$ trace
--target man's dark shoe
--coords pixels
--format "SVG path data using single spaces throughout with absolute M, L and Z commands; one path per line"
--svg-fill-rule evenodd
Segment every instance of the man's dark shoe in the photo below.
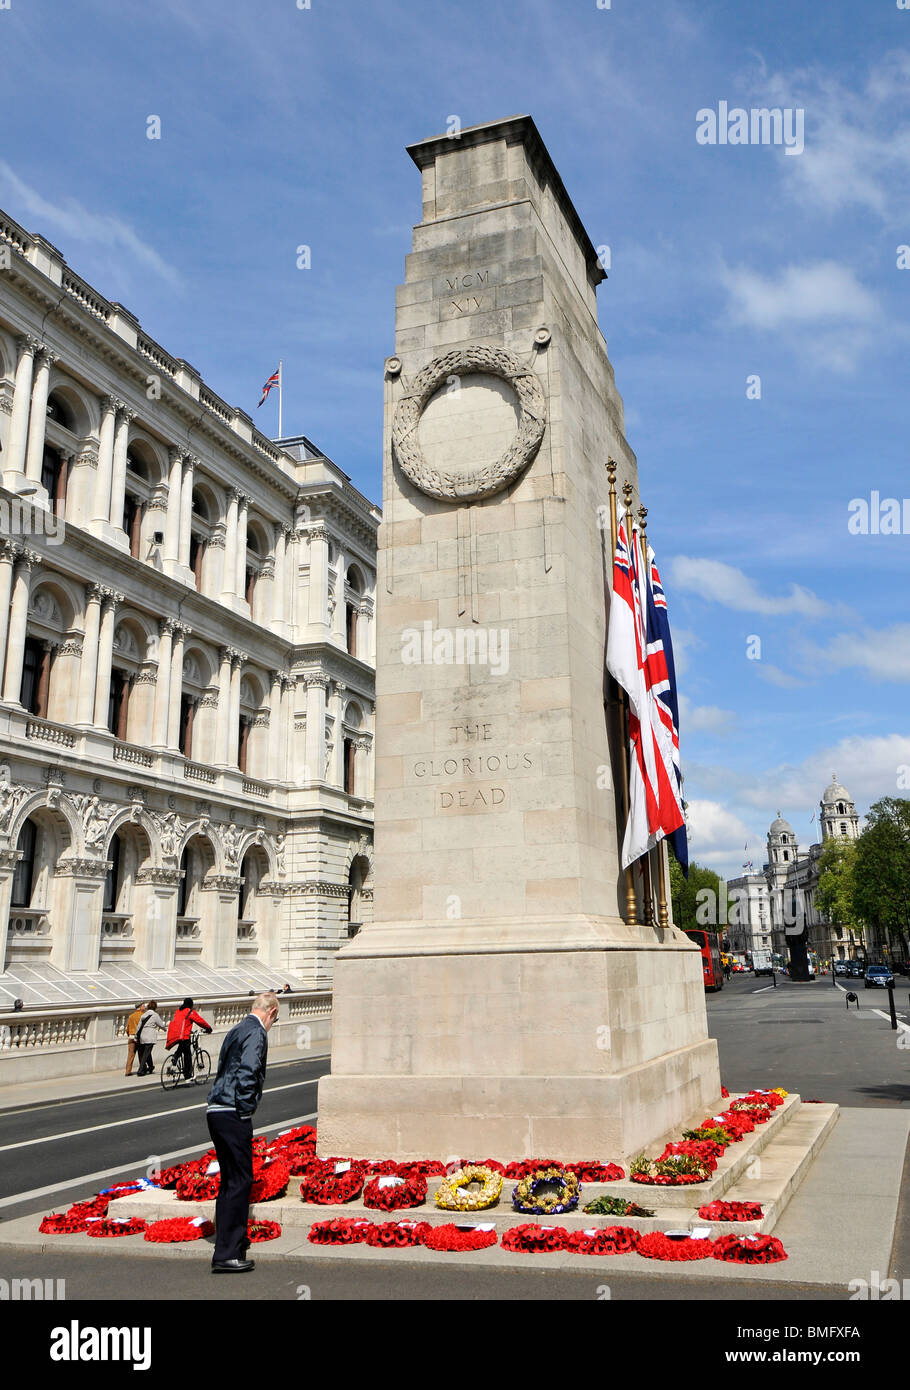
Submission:
M 246 1259 L 235 1258 L 230 1260 L 218 1262 L 213 1261 L 211 1267 L 213 1273 L 246 1272 L 252 1271 L 255 1267 L 255 1261 Z

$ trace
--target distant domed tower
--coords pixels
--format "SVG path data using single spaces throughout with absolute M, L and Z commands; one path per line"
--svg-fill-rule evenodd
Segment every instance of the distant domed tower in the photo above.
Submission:
M 859 834 L 858 819 L 854 802 L 847 791 L 837 780 L 836 775 L 832 773 L 832 782 L 823 792 L 820 804 L 820 821 L 823 841 L 832 838 L 842 838 L 857 839 Z
M 787 821 L 782 818 L 779 809 L 777 817 L 771 824 L 768 834 L 768 844 L 769 864 L 774 870 L 794 862 L 797 856 L 797 843 L 795 834 Z

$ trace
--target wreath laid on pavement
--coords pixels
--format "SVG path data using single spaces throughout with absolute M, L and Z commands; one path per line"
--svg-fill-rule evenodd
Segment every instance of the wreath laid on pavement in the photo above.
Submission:
M 216 1173 L 208 1175 L 196 1165 L 186 1165 L 186 1169 L 179 1177 L 176 1186 L 176 1193 L 178 1201 L 193 1201 L 210 1200 L 217 1197 L 220 1184 L 220 1174 Z
M 461 1159 L 457 1166 L 462 1168 L 471 1167 L 481 1167 L 488 1168 L 504 1176 L 525 1176 L 525 1173 L 517 1174 L 507 1174 L 507 1165 L 497 1160 L 487 1158 L 478 1160 L 470 1159 Z
M 144 1233 L 147 1227 L 147 1223 L 143 1219 L 135 1218 L 102 1218 L 98 1219 L 88 1218 L 88 1228 L 86 1233 L 90 1237 L 119 1237 Z
M 327 1245 L 345 1245 L 364 1241 L 373 1223 L 366 1219 L 355 1219 L 337 1218 L 329 1221 L 315 1223 L 311 1226 L 307 1239 L 312 1243 Z
M 38 1228 L 40 1233 L 65 1235 L 83 1233 L 87 1230 L 87 1217 L 83 1214 L 74 1215 L 68 1212 L 66 1213 L 51 1213 L 42 1218 Z
M 761 1220 L 764 1214 L 761 1204 L 750 1202 L 726 1201 L 717 1200 L 699 1207 L 698 1214 L 700 1218 L 712 1221 L 738 1221 Z
M 763 1264 L 782 1261 L 788 1258 L 780 1240 L 772 1236 L 763 1234 L 741 1235 L 731 1233 L 714 1241 L 713 1257 L 719 1260 L 744 1264 Z
M 423 1235 L 423 1244 L 428 1249 L 445 1252 L 467 1252 L 489 1247 L 497 1244 L 497 1234 L 495 1229 L 470 1228 L 464 1229 L 454 1224 L 447 1224 L 431 1228 Z
M 732 1133 L 718 1123 L 705 1124 L 695 1129 L 683 1131 L 683 1139 L 701 1142 L 712 1142 L 722 1151 L 732 1142 Z
M 567 1170 L 573 1172 L 578 1179 L 579 1183 L 605 1183 L 623 1179 L 625 1175 L 624 1170 L 616 1164 L 601 1164 L 595 1161 L 570 1163 L 566 1165 Z
M 259 1203 L 272 1200 L 282 1195 L 287 1191 L 290 1175 L 290 1165 L 281 1155 L 267 1155 L 260 1160 L 254 1159 L 253 1170 L 254 1178 L 250 1195 L 250 1203 Z
M 247 1238 L 250 1243 L 259 1243 L 279 1238 L 282 1232 L 281 1224 L 275 1221 L 261 1220 L 249 1220 L 247 1227 Z
M 524 1179 L 531 1176 L 538 1170 L 544 1168 L 555 1168 L 564 1171 L 565 1165 L 559 1160 L 551 1158 L 533 1158 L 509 1163 L 504 1167 L 504 1176 L 511 1179 Z
M 604 1195 L 596 1198 L 584 1206 L 583 1211 L 588 1214 L 619 1216 L 650 1217 L 654 1215 L 654 1211 L 622 1198 L 611 1197 Z
M 371 1223 L 364 1239 L 364 1243 L 371 1246 L 400 1248 L 421 1245 L 425 1234 L 433 1229 L 428 1222 L 393 1222 Z
M 565 1248 L 576 1253 L 595 1255 L 608 1255 L 632 1253 L 638 1249 L 639 1234 L 634 1228 L 615 1226 L 596 1230 L 573 1231 L 568 1237 Z
M 515 1211 L 548 1215 L 565 1213 L 577 1209 L 580 1194 L 579 1181 L 575 1173 L 564 1169 L 561 1165 L 551 1164 L 536 1168 L 519 1182 L 512 1194 L 512 1204 Z
M 503 1178 L 501 1174 L 489 1168 L 478 1165 L 469 1165 L 459 1169 L 444 1180 L 434 1194 L 435 1207 L 445 1210 L 478 1211 L 493 1206 L 499 1199 L 503 1185 Z M 476 1190 L 471 1191 L 472 1184 Z
M 734 1113 L 747 1116 L 756 1124 L 763 1124 L 771 1118 L 772 1108 L 764 1101 L 741 1099 L 732 1102 L 730 1109 Z
M 714 1251 L 714 1242 L 707 1238 L 694 1239 L 690 1237 L 677 1238 L 671 1237 L 661 1232 L 650 1232 L 640 1236 L 638 1244 L 638 1253 L 644 1257 L 673 1262 L 701 1260 L 710 1257 Z
M 502 1237 L 501 1244 L 504 1249 L 515 1252 L 528 1253 L 550 1253 L 564 1250 L 570 1234 L 564 1227 L 546 1227 L 531 1222 L 508 1229 Z
M 724 1151 L 724 1146 L 710 1140 L 698 1141 L 685 1139 L 668 1143 L 660 1157 L 660 1162 L 673 1156 L 684 1155 L 693 1156 L 707 1166 L 713 1172 L 717 1166 L 717 1161 Z
M 702 1183 L 709 1179 L 713 1166 L 691 1154 L 674 1154 L 669 1156 L 653 1160 L 642 1155 L 634 1160 L 630 1169 L 630 1180 L 637 1183 L 656 1185 L 681 1185 Z
M 363 1188 L 365 1174 L 361 1165 L 353 1164 L 350 1168 L 340 1173 L 322 1170 L 308 1173 L 301 1182 L 300 1193 L 302 1202 L 326 1205 L 342 1204 L 358 1196 Z
M 400 1178 L 387 1175 L 373 1177 L 366 1184 L 363 1190 L 363 1202 L 366 1207 L 381 1210 L 389 1211 L 420 1206 L 427 1198 L 427 1179 L 417 1172 L 408 1177 Z
M 154 1243 L 174 1243 L 197 1240 L 213 1234 L 215 1229 L 211 1221 L 199 1218 L 176 1217 L 161 1220 L 148 1224 L 144 1234 L 144 1240 Z

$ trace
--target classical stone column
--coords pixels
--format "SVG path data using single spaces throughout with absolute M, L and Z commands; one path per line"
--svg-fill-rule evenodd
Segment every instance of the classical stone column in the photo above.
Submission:
M 230 488 L 226 524 L 225 549 L 221 598 L 229 600 L 236 595 L 236 562 L 238 531 L 238 502 L 240 495 L 238 488 Z
M 3 693 L 4 702 L 19 704 L 22 676 L 24 649 L 27 627 L 27 618 L 32 568 L 38 563 L 39 557 L 35 552 L 23 549 L 16 555 L 12 600 L 10 608 Z
M 0 545 L 0 689 L 2 689 L 2 679 L 9 624 L 14 562 L 16 557 L 16 545 L 9 540 L 1 540 Z
M 113 469 L 115 422 L 117 411 L 125 408 L 122 403 L 113 396 L 106 396 L 103 402 L 103 412 L 100 434 L 98 463 L 96 475 L 92 520 L 108 523 L 110 516 L 111 492 Z
M 244 599 L 246 590 L 246 567 L 248 536 L 248 519 L 249 499 L 245 494 L 240 494 L 238 500 L 238 513 L 235 590 L 238 597 Z
M 113 451 L 110 514 L 109 518 L 111 526 L 117 530 L 122 529 L 125 494 L 127 463 L 127 453 L 130 423 L 135 417 L 135 412 L 123 406 L 118 410 L 115 429 Z
M 275 546 L 275 564 L 271 608 L 271 623 L 273 627 L 284 625 L 286 597 L 285 592 L 287 580 L 286 569 L 287 541 L 290 527 L 286 525 L 278 525 Z
M 240 652 L 232 652 L 231 659 L 231 665 L 228 737 L 228 752 L 227 761 L 230 766 L 234 767 L 238 766 L 239 746 L 240 690 L 242 665 L 246 659 Z
M 168 711 L 168 723 L 167 746 L 174 749 L 178 748 L 181 706 L 184 650 L 185 640 L 190 630 L 186 625 L 175 623 L 171 656 L 170 697 Z
M 346 687 L 342 682 L 334 681 L 332 693 L 332 710 L 334 741 L 328 779 L 332 784 L 340 788 L 344 787 L 344 744 L 343 721 Z
M 26 335 L 18 339 L 19 354 L 16 371 L 9 434 L 3 461 L 5 474 L 24 473 L 29 422 L 34 362 L 34 357 L 40 346 L 39 340 L 31 335 Z
M 28 430 L 28 437 L 25 470 L 27 477 L 32 481 L 40 484 L 42 469 L 46 432 L 47 404 L 49 389 L 49 379 L 51 366 L 58 360 L 46 347 L 42 347 L 35 356 L 35 367 Z
M 342 648 L 346 645 L 345 622 L 345 583 L 346 561 L 344 554 L 340 550 L 336 558 L 336 573 L 334 587 L 334 607 L 331 623 L 332 636 Z
M 172 649 L 174 631 L 177 624 L 175 619 L 168 618 L 161 621 L 159 625 L 158 666 L 155 694 L 153 724 L 153 747 L 167 747 L 168 736 Z
M 274 781 L 280 780 L 280 759 L 282 692 L 282 677 L 280 672 L 274 670 L 271 674 L 269 727 L 268 740 L 268 779 Z
M 90 584 L 85 587 L 86 599 L 83 626 L 82 654 L 80 662 L 76 722 L 80 725 L 89 725 L 93 724 L 97 671 L 100 621 L 100 608 L 103 590 L 99 584 Z
M 192 498 L 194 478 L 194 470 L 199 461 L 194 455 L 189 454 L 184 457 L 181 493 L 179 543 L 178 557 L 180 565 L 189 566 L 192 512 Z
M 289 768 L 289 751 L 290 733 L 294 710 L 294 703 L 296 688 L 296 681 L 294 677 L 287 675 L 282 677 L 279 755 L 279 767 L 278 780 L 284 782 L 291 780 L 293 774 Z
M 111 666 L 115 620 L 117 605 L 123 602 L 123 595 L 105 587 L 101 603 L 101 621 L 98 648 L 98 659 L 93 723 L 99 728 L 107 728 L 111 675 Z
M 316 625 L 325 629 L 327 625 L 328 539 L 327 528 L 323 525 L 316 525 L 308 531 L 310 564 L 309 571 L 308 606 L 307 622 L 311 625 Z
M 309 771 L 309 782 L 325 781 L 325 708 L 328 677 L 321 673 L 314 673 L 306 676 L 306 765 Z
M 364 800 L 371 800 L 370 779 L 369 775 L 372 740 L 371 736 L 363 736 L 355 739 L 354 795 Z
M 181 510 L 181 487 L 184 452 L 177 448 L 170 448 L 169 456 L 168 497 L 165 529 L 164 560 L 176 563 L 178 559 Z
M 367 601 L 361 601 L 358 607 L 356 625 L 356 655 L 361 661 L 368 663 L 370 659 L 370 623 L 372 612 L 372 607 Z
M 215 750 L 215 763 L 227 766 L 229 758 L 230 681 L 232 649 L 228 647 L 222 647 L 219 651 L 220 662 L 218 680 L 219 684 L 218 703 L 216 715 Z

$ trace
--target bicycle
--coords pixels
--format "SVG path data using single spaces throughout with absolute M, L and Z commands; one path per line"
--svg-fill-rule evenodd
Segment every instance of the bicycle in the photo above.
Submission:
M 192 1082 L 198 1085 L 207 1081 L 211 1074 L 211 1055 L 200 1046 L 198 1030 L 193 1029 L 190 1039 L 193 1070 Z M 174 1089 L 182 1080 L 186 1080 L 182 1058 L 170 1053 L 162 1064 L 160 1072 L 161 1085 L 165 1089 Z

